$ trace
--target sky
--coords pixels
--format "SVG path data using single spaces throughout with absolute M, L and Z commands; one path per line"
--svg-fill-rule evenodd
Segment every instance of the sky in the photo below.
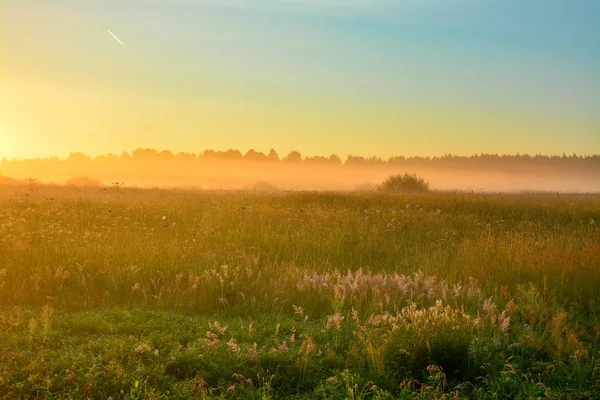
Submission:
M 0 158 L 63 157 L 76 150 L 91 155 L 129 151 L 139 147 L 195 152 L 209 148 L 288 152 L 295 149 L 306 155 L 350 154 L 366 156 L 425 155 L 491 153 L 600 154 L 600 0 L 86 0 L 0 0 Z

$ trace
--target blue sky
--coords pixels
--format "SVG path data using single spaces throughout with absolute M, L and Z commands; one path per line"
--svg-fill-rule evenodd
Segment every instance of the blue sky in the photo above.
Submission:
M 4 101 L 11 102 L 0 117 L 5 126 L 3 139 L 16 157 L 81 150 L 89 153 L 118 152 L 131 147 L 144 146 L 196 151 L 203 148 L 297 149 L 307 154 L 360 153 L 367 155 L 470 153 L 481 152 L 600 153 L 600 2 L 589 0 L 345 0 L 200 0 L 14 1 L 3 1 L 1 23 Z M 124 43 L 124 48 L 106 31 L 112 30 Z

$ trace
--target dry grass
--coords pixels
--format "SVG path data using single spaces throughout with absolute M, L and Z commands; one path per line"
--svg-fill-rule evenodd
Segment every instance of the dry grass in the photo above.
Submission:
M 317 396 L 342 390 L 355 396 L 401 396 L 404 391 L 425 396 L 458 395 L 472 397 L 527 395 L 547 391 L 571 388 L 580 394 L 591 393 L 594 384 L 581 382 L 593 378 L 600 328 L 598 289 L 600 285 L 600 198 L 591 196 L 431 194 L 417 195 L 310 193 L 202 192 L 153 190 L 37 187 L 34 182 L 27 187 L 4 189 L 0 194 L 0 301 L 5 307 L 0 313 L 6 346 L 0 345 L 0 361 L 12 357 L 0 370 L 0 390 L 15 396 L 114 396 L 120 383 L 129 399 L 143 392 L 157 398 L 167 390 L 173 393 L 217 396 L 235 393 L 281 397 L 296 395 Z M 98 378 L 84 389 L 89 380 L 80 376 L 44 389 L 37 383 L 28 389 L 20 369 L 44 375 L 50 383 L 54 375 L 39 365 L 43 353 L 54 348 L 70 349 L 65 363 L 89 365 L 80 359 L 87 342 L 69 343 L 68 339 L 91 311 L 96 321 L 87 328 L 113 335 L 109 346 L 127 346 L 120 356 L 116 350 L 97 350 L 106 357 L 96 363 L 119 376 Z M 183 332 L 162 341 L 130 327 L 136 341 L 120 335 L 123 321 L 110 317 L 115 309 L 160 313 L 158 320 L 193 314 L 206 318 L 193 339 Z M 542 361 L 545 368 L 579 368 L 579 372 L 560 379 L 538 371 Z M 519 380 L 515 388 L 505 379 L 519 369 Z M 155 336 L 169 331 L 169 324 L 155 326 Z M 155 377 L 142 386 L 144 373 Z M 217 357 L 214 365 L 198 358 Z M 138 379 L 138 387 L 126 380 Z

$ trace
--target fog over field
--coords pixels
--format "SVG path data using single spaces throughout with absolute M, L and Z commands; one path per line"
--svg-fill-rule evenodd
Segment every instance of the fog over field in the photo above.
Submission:
M 244 156 L 237 151 L 222 152 L 197 156 L 190 153 L 177 154 L 137 149 L 132 155 L 88 157 L 76 152 L 66 159 L 38 159 L 19 161 L 4 161 L 0 167 L 0 174 L 15 179 L 36 179 L 41 182 L 68 183 L 77 185 L 96 184 L 110 185 L 117 182 L 122 186 L 195 188 L 208 189 L 243 189 L 262 190 L 267 188 L 285 190 L 370 190 L 392 173 L 415 173 L 429 182 L 432 189 L 487 192 L 508 192 L 531 191 L 574 193 L 592 193 L 600 191 L 600 157 L 569 157 L 489 156 L 425 158 L 394 158 L 387 160 L 349 156 L 344 162 L 335 155 L 328 157 L 303 157 L 295 152 L 280 160 L 275 152 L 268 156 L 262 153 L 251 151 Z

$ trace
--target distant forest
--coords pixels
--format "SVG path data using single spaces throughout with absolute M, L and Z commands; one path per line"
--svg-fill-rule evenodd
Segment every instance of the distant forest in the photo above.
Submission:
M 93 164 L 98 167 L 102 165 L 123 166 L 138 162 L 145 164 L 149 163 L 158 165 L 167 163 L 188 165 L 198 163 L 219 161 L 226 162 L 242 162 L 287 164 L 313 166 L 348 167 L 380 167 L 384 166 L 395 167 L 418 167 L 476 169 L 488 169 L 520 172 L 533 169 L 547 169 L 600 171 L 600 155 L 540 155 L 517 154 L 513 155 L 479 154 L 467 156 L 448 155 L 431 157 L 413 156 L 397 156 L 386 159 L 378 157 L 366 157 L 349 155 L 344 161 L 338 155 L 305 157 L 298 151 L 293 151 L 282 157 L 272 148 L 267 154 L 251 149 L 244 154 L 238 150 L 217 151 L 209 149 L 199 153 L 180 152 L 176 153 L 166 150 L 161 151 L 147 148 L 139 148 L 130 153 L 125 151 L 121 155 L 109 154 L 91 157 L 79 152 L 71 153 L 65 160 L 57 157 L 17 160 L 3 159 L 0 164 L 0 172 L 20 167 L 34 167 L 38 168 L 55 167 L 61 164 L 75 167 Z
M 338 155 L 306 157 L 296 150 L 281 157 L 274 149 L 266 153 L 250 150 L 245 153 L 232 149 L 225 151 L 206 150 L 200 153 L 173 152 L 139 148 L 132 152 L 124 152 L 120 155 L 110 154 L 90 157 L 76 151 L 63 160 L 56 157 L 19 160 L 1 160 L 0 175 L 15 180 L 33 179 L 42 182 L 66 183 L 70 185 L 121 184 L 145 187 L 196 187 L 221 189 L 254 187 L 265 182 L 278 188 L 299 189 L 338 189 L 342 190 L 369 189 L 394 173 L 413 173 L 424 177 L 434 188 L 444 190 L 528 190 L 578 192 L 600 192 L 600 155 L 586 156 L 506 155 L 482 154 L 469 156 L 413 157 L 398 156 L 389 158 L 349 156 L 343 161 Z

